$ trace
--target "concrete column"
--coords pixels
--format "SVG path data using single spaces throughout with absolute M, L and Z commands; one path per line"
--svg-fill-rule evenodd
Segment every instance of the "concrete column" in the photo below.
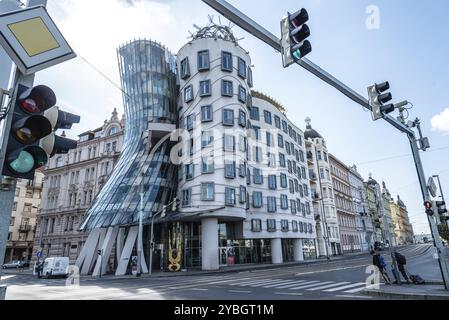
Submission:
M 201 225 L 202 251 L 202 270 L 219 270 L 218 240 L 218 218 L 206 218 L 201 221 Z
M 302 239 L 294 239 L 293 242 L 294 260 L 295 261 L 304 261 L 303 248 L 303 243 Z
M 271 245 L 272 263 L 275 264 L 279 264 L 283 263 L 282 244 L 282 242 L 280 238 L 275 238 L 277 239 L 271 239 Z

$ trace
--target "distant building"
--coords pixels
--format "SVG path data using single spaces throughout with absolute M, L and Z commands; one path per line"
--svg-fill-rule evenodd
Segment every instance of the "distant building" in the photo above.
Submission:
M 370 177 L 367 182 L 364 182 L 364 187 L 365 189 L 370 218 L 374 229 L 373 232 L 373 242 L 381 242 L 382 240 L 381 220 L 378 206 L 377 195 L 376 197 L 378 184 L 370 175 Z
M 119 157 L 123 142 L 124 119 L 119 119 L 114 108 L 111 118 L 105 121 L 103 125 L 97 129 L 80 134 L 77 148 L 64 155 L 58 155 L 51 158 L 45 171 L 45 177 L 43 186 L 41 207 L 37 217 L 38 221 L 34 246 L 34 253 L 42 246 L 43 257 L 58 256 L 65 256 L 70 258 L 71 264 L 75 261 L 88 235 L 89 234 L 79 231 L 79 223 L 110 175 Z M 33 259 L 37 259 L 35 254 L 33 254 Z
M 36 170 L 34 180 L 17 179 L 17 183 L 16 188 L 12 213 L 10 223 L 5 258 L 5 262 L 17 260 L 31 260 L 36 224 L 36 216 L 41 202 L 42 182 L 43 184 L 44 175 L 40 170 Z
M 358 173 L 357 168 L 354 164 L 350 169 L 349 174 L 349 178 L 352 198 L 355 215 L 356 227 L 361 245 L 362 251 L 368 251 L 373 244 L 373 236 L 374 230 L 372 221 L 366 192 L 362 176 Z
M 384 237 L 387 241 L 385 242 L 390 243 L 390 241 L 389 237 L 391 236 L 391 241 L 392 241 L 391 245 L 396 246 L 395 227 L 393 221 L 390 204 L 391 195 L 389 191 L 386 186 L 385 182 L 382 182 L 382 194 L 383 214 L 385 215 L 385 219 L 381 222 L 383 223 Z
M 398 245 L 403 245 L 410 244 L 414 242 L 414 235 L 413 228 L 409 220 L 407 209 L 403 201 L 397 195 L 397 201 L 396 203 L 392 197 L 390 201 L 390 205 L 393 222 L 395 226 L 394 230 L 396 239 Z
M 361 242 L 358 234 L 351 190 L 349 178 L 349 168 L 341 161 L 331 154 L 330 157 L 330 161 L 331 173 L 334 191 L 334 198 L 336 205 L 340 233 L 341 245 L 343 253 L 350 253 L 360 251 L 362 250 Z
M 342 253 L 340 242 L 340 235 L 337 217 L 337 213 L 334 198 L 334 192 L 330 170 L 330 165 L 327 147 L 325 140 L 317 131 L 312 128 L 310 118 L 306 118 L 306 129 L 304 133 L 307 156 L 308 169 L 311 188 L 314 215 L 316 222 L 316 228 L 318 251 L 318 256 L 334 255 L 338 255 Z

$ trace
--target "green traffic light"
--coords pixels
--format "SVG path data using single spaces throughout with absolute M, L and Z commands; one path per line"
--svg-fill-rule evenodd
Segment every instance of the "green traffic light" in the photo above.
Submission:
M 301 53 L 299 49 L 298 49 L 292 52 L 294 53 L 292 53 L 293 57 L 297 60 L 300 60 L 301 58 Z
M 16 172 L 22 174 L 28 173 L 29 172 L 33 170 L 35 166 L 34 158 L 29 152 L 25 151 L 21 151 L 18 157 L 13 161 L 9 164 L 11 168 L 12 169 Z

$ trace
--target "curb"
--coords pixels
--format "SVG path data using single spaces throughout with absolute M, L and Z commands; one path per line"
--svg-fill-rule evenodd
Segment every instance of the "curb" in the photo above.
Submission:
M 417 300 L 449 300 L 449 295 L 441 295 L 429 294 L 409 293 L 411 294 L 404 293 L 386 292 L 374 290 L 370 290 L 364 289 L 364 293 L 371 296 L 377 296 L 390 298 L 395 299 L 402 298 L 400 299 Z

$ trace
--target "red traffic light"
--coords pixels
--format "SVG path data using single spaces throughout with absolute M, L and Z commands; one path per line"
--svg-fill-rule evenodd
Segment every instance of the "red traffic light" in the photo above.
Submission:
M 44 85 L 39 85 L 27 90 L 20 95 L 18 99 L 19 103 L 23 110 L 29 113 L 39 113 L 44 111 L 52 107 L 56 104 L 57 99 L 54 91 L 50 88 Z
M 432 207 L 432 203 L 430 201 L 426 201 L 424 204 L 425 208 L 427 209 L 431 209 Z

